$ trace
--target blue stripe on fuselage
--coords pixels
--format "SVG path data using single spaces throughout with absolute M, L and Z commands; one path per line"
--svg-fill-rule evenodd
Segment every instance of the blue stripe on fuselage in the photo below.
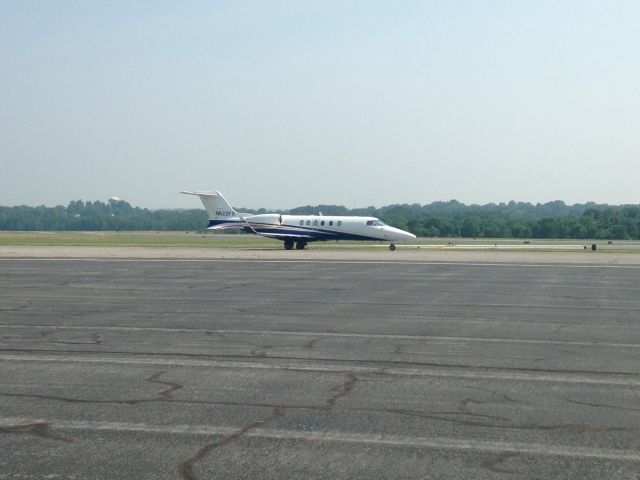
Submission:
M 251 227 L 258 233 L 267 235 L 272 238 L 276 238 L 281 240 L 292 239 L 294 235 L 299 235 L 301 240 L 309 241 L 332 240 L 368 240 L 379 241 L 383 239 L 373 237 L 340 231 L 317 228 L 301 227 L 285 225 L 256 223 L 250 222 Z M 232 229 L 242 229 L 249 233 L 254 233 L 245 222 L 234 220 L 210 220 L 207 228 L 223 225 L 227 228 Z M 282 233 L 282 236 L 277 235 Z
M 363 235 L 356 234 L 338 231 L 339 232 L 320 229 L 302 229 L 282 227 L 277 226 L 274 228 L 262 228 L 256 225 L 253 225 L 256 232 L 267 235 L 273 238 L 277 238 L 281 240 L 291 239 L 293 235 L 299 235 L 301 240 L 311 241 L 330 240 L 380 240 L 380 239 Z

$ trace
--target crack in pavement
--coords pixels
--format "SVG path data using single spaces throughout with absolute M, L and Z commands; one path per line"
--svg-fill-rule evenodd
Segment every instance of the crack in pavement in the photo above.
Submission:
M 196 480 L 197 476 L 195 475 L 194 468 L 197 463 L 207 456 L 214 450 L 231 442 L 245 435 L 246 433 L 261 427 L 285 415 L 285 410 L 281 408 L 276 407 L 269 416 L 263 418 L 243 427 L 237 431 L 215 442 L 210 443 L 200 448 L 194 455 L 184 462 L 179 465 L 179 472 L 184 480 Z
M 305 345 L 304 343 L 303 348 L 308 349 L 313 349 L 316 345 L 319 342 L 326 339 L 326 337 L 316 337 L 309 340 Z M 295 348 L 297 346 L 293 345 L 291 347 Z
M 261 345 L 247 341 L 243 340 L 239 340 L 232 338 L 227 334 L 219 332 L 216 332 L 216 336 L 226 342 L 224 345 L 228 345 L 229 342 L 232 342 L 240 346 L 245 346 L 251 349 L 249 351 L 249 357 L 264 358 L 268 357 L 267 351 L 278 347 L 274 345 Z
M 602 408 L 608 408 L 626 411 L 632 411 L 636 412 L 640 411 L 640 408 L 626 407 L 619 406 L 608 404 L 589 403 L 571 399 L 572 398 L 566 398 L 565 400 L 570 403 L 584 406 L 588 406 Z
M 241 437 L 247 433 L 263 426 L 278 418 L 283 417 L 288 407 L 280 406 L 275 406 L 270 416 L 255 422 L 244 427 L 232 434 L 224 437 L 218 441 L 208 444 L 200 448 L 191 458 L 179 465 L 179 472 L 184 480 L 195 480 L 194 465 L 202 459 L 210 454 L 213 450 L 229 443 Z M 345 381 L 331 389 L 335 394 L 328 398 L 324 406 L 319 408 L 322 410 L 334 410 L 338 399 L 343 397 L 351 392 L 358 379 L 354 374 L 349 373 Z
M 345 396 L 351 392 L 357 381 L 357 377 L 352 373 L 348 373 L 346 380 L 342 383 L 332 388 L 331 391 L 337 392 L 327 400 L 325 406 L 321 409 L 328 410 L 332 410 L 336 408 L 336 403 L 338 399 Z
M 81 399 L 54 395 L 36 394 L 0 393 L 0 397 L 29 398 L 58 401 L 75 404 L 115 404 L 136 405 L 146 403 L 168 401 L 178 403 L 191 403 L 186 401 L 182 401 L 173 397 L 172 393 L 183 388 L 183 385 L 173 382 L 159 380 L 159 377 L 168 371 L 162 371 L 156 373 L 145 379 L 147 382 L 159 384 L 170 387 L 157 393 L 155 397 L 134 399 L 115 400 Z
M 138 404 L 156 401 L 161 401 L 163 400 L 158 398 L 138 399 L 114 400 L 80 399 L 62 396 L 39 394 L 30 394 L 8 393 L 0 393 L 0 397 L 21 398 L 32 398 L 37 399 L 58 401 L 66 403 L 79 404 L 117 404 L 136 405 Z
M 80 340 L 76 341 L 68 340 L 70 341 L 60 340 L 48 340 L 48 343 L 55 345 L 98 345 L 102 342 L 97 342 L 92 340 L 86 341 Z
M 59 328 L 52 326 L 52 330 L 39 332 L 38 335 L 42 340 L 54 345 L 60 344 L 61 345 L 101 345 L 103 341 L 103 337 L 96 332 L 92 333 L 87 340 L 56 340 L 50 337 L 52 335 L 59 332 L 61 330 Z M 25 339 L 29 339 L 31 337 L 24 337 Z
M 159 380 L 159 377 L 168 372 L 162 371 L 152 375 L 145 380 L 151 383 L 161 384 L 170 387 L 167 389 L 162 391 L 157 394 L 158 398 L 161 397 L 169 399 L 173 399 L 172 393 L 183 388 L 183 385 L 177 383 L 161 380 Z
M 195 405 L 237 406 L 258 407 L 293 410 L 362 412 L 392 414 L 416 417 L 464 426 L 502 429 L 556 431 L 561 430 L 580 433 L 624 432 L 631 433 L 640 432 L 640 427 L 595 426 L 580 424 L 554 424 L 550 425 L 516 424 L 506 417 L 456 411 L 440 411 L 428 412 L 404 409 L 387 408 L 353 408 L 336 406 L 334 401 L 348 393 L 341 391 L 328 400 L 329 404 L 320 406 L 285 405 L 266 403 L 250 403 L 244 402 L 179 399 L 169 398 L 136 399 L 124 400 L 86 400 L 35 394 L 22 394 L 0 393 L 0 396 L 23 398 L 32 398 L 82 404 L 120 404 L 135 405 L 147 403 L 160 402 Z M 502 422 L 511 422 L 502 424 L 479 421 L 471 419 L 490 419 Z M 460 417 L 468 417 L 473 418 L 466 420 Z
M 504 473 L 515 474 L 518 472 L 511 470 L 501 467 L 505 461 L 509 459 L 518 455 L 517 453 L 513 452 L 504 452 L 500 454 L 485 461 L 481 465 L 482 467 L 496 473 Z
M 120 355 L 128 355 L 135 358 L 140 357 L 159 357 L 207 359 L 253 359 L 266 357 L 271 360 L 309 361 L 339 364 L 372 365 L 381 365 L 380 372 L 387 373 L 390 368 L 413 367 L 452 368 L 463 370 L 477 370 L 491 372 L 558 374 L 591 375 L 602 377 L 610 375 L 635 379 L 640 378 L 640 374 L 635 372 L 600 370 L 591 370 L 523 367 L 513 367 L 489 365 L 460 363 L 423 362 L 405 360 L 401 361 L 389 360 L 333 358 L 314 358 L 289 355 L 259 355 L 188 353 L 164 352 L 135 352 L 123 350 L 98 351 L 92 350 L 72 350 L 33 348 L 0 348 L 0 352 L 6 352 L 20 354 L 28 353 L 35 354 L 69 354 L 78 355 L 83 354 L 89 357 L 97 355 L 108 357 L 116 357 Z M 249 344 L 241 342 L 255 347 L 254 351 L 269 350 L 279 348 L 281 346 Z M 307 368 L 303 371 L 313 371 Z M 296 371 L 294 367 L 289 370 Z
M 465 398 L 465 399 L 460 400 L 458 409 L 461 413 L 475 415 L 469 408 L 469 404 L 478 404 L 478 405 L 487 403 L 488 402 L 472 399 L 474 398 Z
M 262 346 L 255 344 L 251 344 L 246 342 L 242 342 L 250 346 L 256 347 L 254 349 L 250 350 L 249 355 L 258 358 L 266 358 L 268 357 L 267 350 L 269 350 L 277 347 L 269 345 L 267 345 Z
M 490 393 L 503 399 L 511 403 L 523 403 L 523 402 L 510 397 L 505 394 L 502 393 L 491 389 L 473 386 L 467 385 L 465 385 L 465 388 L 467 388 L 481 391 L 485 392 Z
M 147 403 L 159 402 L 194 405 L 238 406 L 269 408 L 276 410 L 347 411 L 403 415 L 466 426 L 502 429 L 554 431 L 561 430 L 582 433 L 617 432 L 640 432 L 640 427 L 600 426 L 577 424 L 562 424 L 542 425 L 514 423 L 512 419 L 500 416 L 476 413 L 469 408 L 470 403 L 481 404 L 488 402 L 467 398 L 460 401 L 457 411 L 423 411 L 392 408 L 342 407 L 337 405 L 337 401 L 351 392 L 357 382 L 363 381 L 350 372 L 344 381 L 330 389 L 334 393 L 320 405 L 305 405 L 266 403 L 253 403 L 241 401 L 222 401 L 174 398 L 172 393 L 185 387 L 180 384 L 160 379 L 167 371 L 156 372 L 144 380 L 169 387 L 159 392 L 153 397 L 147 398 L 116 400 L 97 399 L 93 400 L 41 394 L 0 393 L 0 397 L 27 398 L 56 401 L 77 404 L 116 404 L 135 405 Z M 509 402 L 522 403 L 508 396 L 495 391 L 478 387 L 468 387 L 478 390 L 489 392 Z M 634 411 L 639 409 L 585 403 L 566 399 L 570 402 L 583 405 L 608 407 Z
M 500 416 L 484 414 L 479 414 L 472 411 L 469 404 L 474 404 L 481 405 L 490 403 L 489 401 L 479 400 L 472 398 L 464 398 L 459 403 L 458 409 L 460 413 L 480 417 L 490 418 L 506 422 L 510 421 L 510 419 Z M 481 387 L 465 386 L 467 388 L 484 392 L 489 393 L 510 403 L 520 403 L 520 402 L 508 396 L 493 390 L 482 388 Z
M 69 443 L 75 441 L 52 431 L 51 430 L 52 423 L 39 422 L 41 423 L 35 423 L 22 425 L 18 425 L 6 427 L 0 427 L 0 434 L 13 434 L 32 435 L 40 438 L 47 439 Z

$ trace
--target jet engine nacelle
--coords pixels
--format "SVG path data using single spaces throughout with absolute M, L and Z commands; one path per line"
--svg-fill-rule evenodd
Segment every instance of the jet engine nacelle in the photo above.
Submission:
M 261 214 L 259 215 L 254 215 L 247 218 L 252 222 L 257 222 L 262 224 L 275 225 L 282 225 L 282 216 L 278 214 Z

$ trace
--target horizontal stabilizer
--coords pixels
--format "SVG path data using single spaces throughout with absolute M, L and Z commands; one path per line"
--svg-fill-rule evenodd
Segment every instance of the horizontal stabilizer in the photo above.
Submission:
M 222 195 L 219 192 L 215 191 L 204 192 L 192 191 L 181 191 L 180 193 L 184 194 L 200 196 L 211 196 L 213 197 Z

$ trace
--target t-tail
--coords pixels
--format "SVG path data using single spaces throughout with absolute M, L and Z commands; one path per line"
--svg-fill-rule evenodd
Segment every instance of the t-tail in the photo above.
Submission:
M 183 191 L 180 193 L 198 196 L 202 202 L 209 216 L 209 223 L 206 229 L 215 229 L 242 228 L 242 224 L 248 225 L 244 217 L 248 214 L 243 214 L 236 211 L 233 208 L 222 195 L 219 191 L 208 192 L 190 191 Z

